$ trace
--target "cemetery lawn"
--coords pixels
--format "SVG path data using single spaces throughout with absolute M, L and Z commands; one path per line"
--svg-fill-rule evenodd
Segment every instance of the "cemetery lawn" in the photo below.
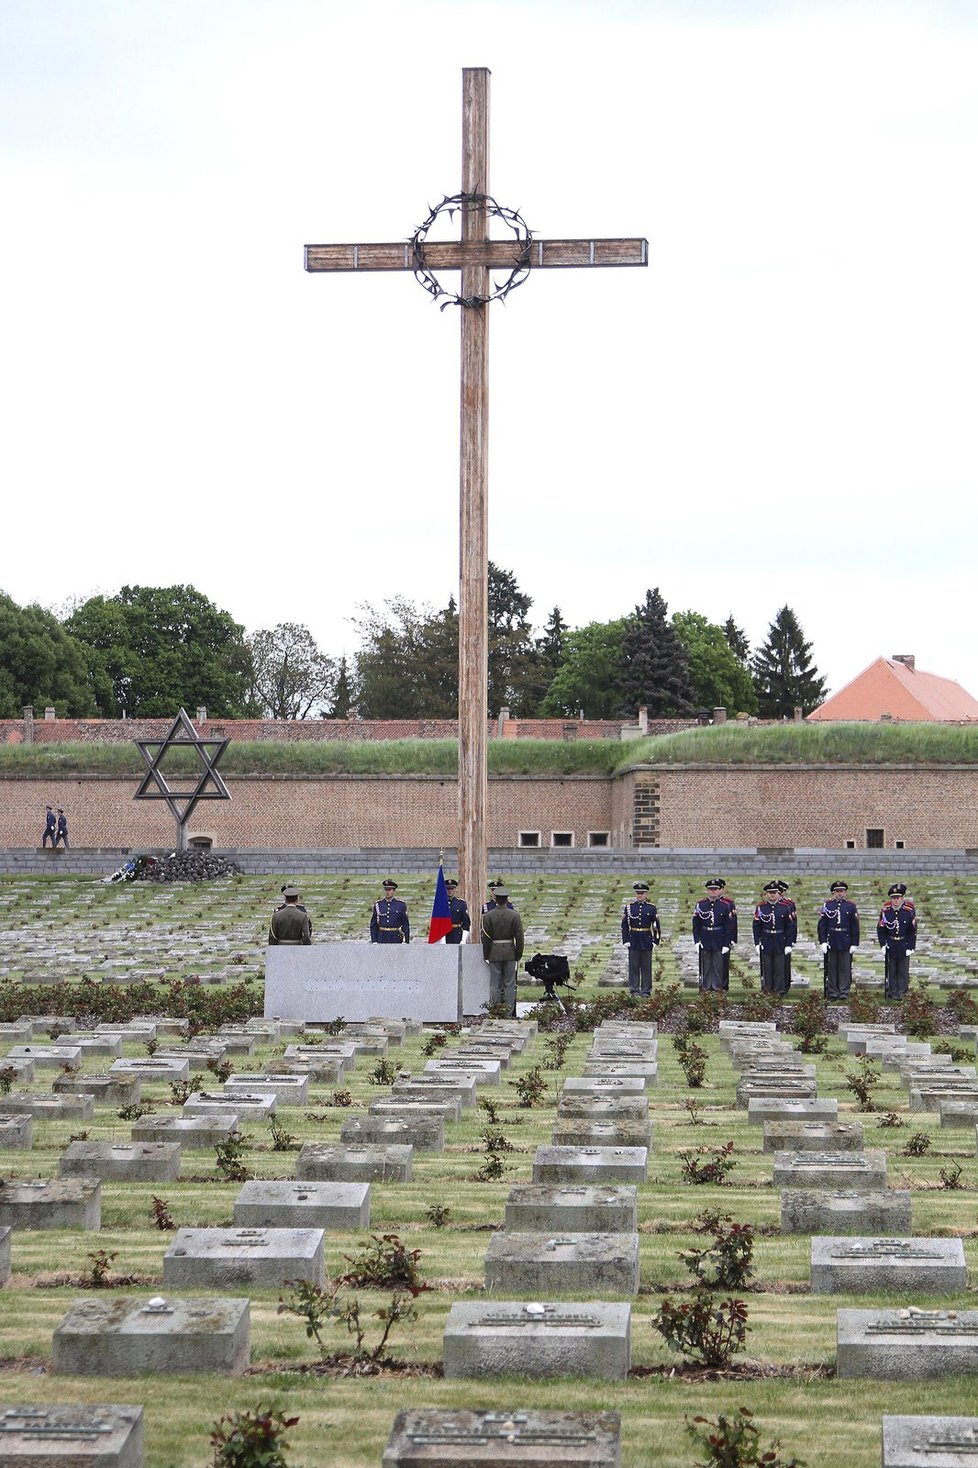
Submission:
M 185 1150 L 179 1182 L 102 1184 L 102 1231 L 16 1231 L 12 1247 L 12 1278 L 0 1292 L 0 1400 L 7 1404 L 114 1401 L 145 1404 L 147 1468 L 201 1468 L 212 1459 L 206 1435 L 220 1413 L 264 1404 L 299 1416 L 287 1460 L 298 1468 L 377 1468 L 396 1410 L 409 1405 L 613 1410 L 622 1413 L 622 1468 L 685 1468 L 697 1461 L 682 1419 L 750 1408 L 766 1441 L 775 1437 L 813 1468 L 877 1468 L 883 1413 L 974 1413 L 976 1378 L 946 1377 L 927 1383 L 834 1379 L 835 1321 L 838 1306 L 966 1309 L 975 1306 L 974 1288 L 955 1298 L 814 1296 L 809 1291 L 809 1238 L 779 1233 L 780 1197 L 760 1132 L 734 1104 L 736 1075 L 711 1023 L 695 1040 L 708 1052 L 705 1084 L 690 1091 L 671 1041 L 681 1010 L 660 1024 L 658 1084 L 647 1091 L 654 1134 L 647 1183 L 638 1188 L 642 1288 L 632 1303 L 632 1373 L 627 1381 L 444 1380 L 440 1375 L 444 1323 L 454 1299 L 483 1299 L 484 1253 L 513 1183 L 530 1181 L 535 1148 L 549 1142 L 562 1080 L 582 1073 L 590 1036 L 575 1035 L 539 1106 L 523 1108 L 512 1082 L 549 1058 L 543 1031 L 484 1094 L 496 1103 L 508 1150 L 501 1181 L 478 1182 L 487 1114 L 475 1107 L 447 1126 L 444 1152 L 416 1154 L 411 1182 L 373 1184 L 370 1229 L 326 1234 L 326 1271 L 338 1274 L 370 1235 L 394 1233 L 420 1254 L 419 1269 L 429 1288 L 417 1297 L 418 1324 L 391 1333 L 391 1354 L 399 1366 L 370 1377 L 317 1373 L 318 1353 L 299 1319 L 277 1311 L 281 1289 L 251 1291 L 252 1366 L 245 1377 L 156 1376 L 131 1379 L 56 1377 L 50 1372 L 52 1331 L 92 1275 L 95 1251 L 106 1250 L 113 1291 L 145 1300 L 162 1291 L 162 1258 L 173 1237 L 152 1226 L 152 1198 L 164 1197 L 177 1226 L 230 1226 L 239 1183 L 222 1180 L 212 1151 Z M 0 878 L 0 1020 L 59 1010 L 57 980 L 163 986 L 175 979 L 199 978 L 203 996 L 237 993 L 260 1013 L 265 930 L 285 874 L 192 886 L 113 885 L 69 877 Z M 873 1113 L 860 1113 L 845 1079 L 856 1063 L 833 1033 L 824 1052 L 803 1057 L 817 1068 L 819 1095 L 839 1098 L 839 1120 L 864 1122 L 866 1146 L 887 1152 L 889 1187 L 911 1189 L 914 1235 L 961 1236 L 972 1281 L 978 1276 L 978 1173 L 974 1128 L 942 1129 L 934 1112 L 911 1113 L 897 1072 L 881 1069 Z M 677 1254 L 705 1243 L 694 1222 L 707 1207 L 753 1225 L 757 1232 L 746 1351 L 717 1380 L 683 1367 L 650 1324 L 664 1296 L 687 1298 L 692 1278 Z M 622 883 L 611 877 L 547 877 L 510 884 L 529 933 L 527 952 L 565 950 L 587 1000 L 620 993 L 602 982 L 619 971 L 618 914 L 634 877 Z M 974 1058 L 975 1041 L 960 1039 L 944 1007 L 950 985 L 977 978 L 978 882 L 929 878 L 914 885 L 923 942 L 913 970 L 927 981 L 942 1031 Z M 131 1123 L 100 1101 L 92 1121 L 35 1118 L 33 1150 L 0 1152 L 0 1179 L 53 1177 L 70 1137 L 128 1142 Z M 344 1082 L 353 1104 L 331 1105 L 337 1086 L 313 1086 L 307 1106 L 279 1108 L 278 1120 L 298 1143 L 338 1141 L 341 1124 L 390 1090 L 370 1079 L 377 1059 L 362 1055 Z M 377 884 L 367 878 L 322 876 L 302 884 L 318 940 L 363 937 Z M 691 969 L 687 920 L 704 878 L 700 875 L 653 882 L 666 940 L 655 956 L 654 989 L 681 982 Z M 795 955 L 794 974 L 820 988 L 820 959 L 811 946 L 815 915 L 835 871 L 791 884 L 804 939 Z M 865 927 L 856 968 L 869 994 L 882 971 L 873 929 L 885 883 L 858 879 L 851 884 Z M 297 1152 L 275 1150 L 269 1125 L 246 1121 L 244 1163 L 259 1178 L 293 1179 Z M 725 1186 L 693 1186 L 684 1181 L 682 1152 L 729 1143 L 736 1163 Z M 748 922 L 756 892 L 738 889 L 742 939 L 734 959 L 729 1003 L 756 1002 Z M 426 927 L 432 880 L 396 874 L 418 930 Z M 397 1070 L 423 1071 L 425 1034 L 388 1051 Z M 259 1070 L 284 1052 L 285 1039 L 232 1059 L 236 1073 Z M 167 1084 L 143 1083 L 143 1102 L 165 1117 L 179 1115 Z M 347 1331 L 335 1320 L 324 1333 L 328 1352 L 346 1350 Z M 915 1132 L 930 1139 L 923 1156 L 903 1155 Z M 32 1090 L 48 1091 L 57 1072 L 38 1070 Z M 389 1295 L 368 1291 L 364 1313 L 383 1307 Z M 82 1074 L 107 1070 L 107 1058 L 85 1058 Z M 431 1217 L 434 1204 L 450 1210 L 442 1227 Z M 793 1008 L 787 1005 L 778 1022 L 790 1035 Z M 125 1055 L 145 1056 L 145 1046 L 126 1042 Z M 960 1187 L 941 1184 L 960 1165 Z M 902 1125 L 878 1125 L 892 1111 Z

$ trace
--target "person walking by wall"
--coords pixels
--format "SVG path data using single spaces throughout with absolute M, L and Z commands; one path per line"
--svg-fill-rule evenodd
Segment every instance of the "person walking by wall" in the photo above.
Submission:
M 69 847 L 68 830 L 68 825 L 64 810 L 59 807 L 57 813 L 56 833 L 54 845 L 56 850 L 61 843 L 66 851 Z
M 299 904 L 300 890 L 294 886 L 287 886 L 282 889 L 282 894 L 285 900 L 284 905 L 277 908 L 273 913 L 268 935 L 268 944 L 274 946 L 307 946 L 311 944 L 311 926 L 309 917 L 304 907 Z
M 516 979 L 518 962 L 523 956 L 524 934 L 521 915 L 508 905 L 509 895 L 505 887 L 497 883 L 494 892 L 494 908 L 482 915 L 481 930 L 483 953 L 490 969 L 490 1005 L 502 1007 L 507 1016 L 516 1016 Z
M 55 845 L 57 823 L 57 819 L 54 810 L 49 804 L 46 808 L 45 825 L 44 831 L 42 837 L 42 849 L 46 847 L 49 840 L 53 849 Z
M 909 989 L 909 954 L 915 950 L 917 939 L 917 919 L 914 903 L 906 897 L 907 884 L 897 883 L 888 888 L 887 900 L 881 910 L 877 930 L 879 944 L 884 950 L 884 993 L 887 1000 L 901 1002 Z

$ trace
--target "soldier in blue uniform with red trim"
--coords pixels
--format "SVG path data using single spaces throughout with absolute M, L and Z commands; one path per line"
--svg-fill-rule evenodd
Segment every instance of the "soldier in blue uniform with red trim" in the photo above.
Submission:
M 732 899 L 722 896 L 723 879 L 713 877 L 705 883 L 707 896 L 695 905 L 692 920 L 692 935 L 698 950 L 699 984 L 702 991 L 724 990 L 729 984 L 729 960 L 730 946 L 736 939 L 737 924 L 736 909 Z
M 370 925 L 370 942 L 375 943 L 410 943 L 410 931 L 406 904 L 392 895 L 397 887 L 397 883 L 390 878 L 383 882 L 384 898 L 374 904 Z
M 625 903 L 622 910 L 621 925 L 622 942 L 628 947 L 628 981 L 630 994 L 647 998 L 651 992 L 652 975 L 651 964 L 652 951 L 661 939 L 661 931 L 655 905 L 645 900 L 650 888 L 648 883 L 640 881 L 633 884 L 634 900 Z
M 502 878 L 488 882 L 489 899 L 483 904 L 481 911 L 483 915 L 496 909 L 497 905 L 494 899 L 494 895 L 496 887 L 501 887 L 505 888 L 506 885 Z M 508 898 L 504 905 L 507 910 L 516 910 L 513 903 Z
M 790 984 L 790 969 L 786 961 L 791 955 L 797 930 L 797 923 L 792 906 L 782 900 L 782 895 L 777 881 L 771 881 L 764 887 L 762 900 L 755 908 L 753 923 L 753 936 L 756 950 L 760 959 L 761 985 L 763 991 L 783 995 L 787 994 Z
M 817 928 L 817 935 L 823 957 L 823 991 L 828 1002 L 843 1002 L 849 999 L 852 976 L 852 948 L 859 945 L 860 935 L 858 911 L 855 904 L 847 898 L 848 884 L 842 880 L 831 883 L 829 898 L 820 909 Z
M 906 897 L 907 884 L 897 883 L 888 888 L 888 900 L 882 907 L 877 928 L 878 942 L 884 949 L 884 998 L 899 1003 L 906 996 L 909 986 L 909 954 L 915 950 L 917 938 L 917 918 L 913 902 Z
M 445 882 L 449 900 L 449 908 L 452 924 L 451 931 L 444 936 L 446 944 L 457 945 L 462 944 L 466 940 L 464 935 L 470 931 L 471 925 L 471 920 L 466 902 L 455 895 L 459 883 L 454 879 L 449 879 Z

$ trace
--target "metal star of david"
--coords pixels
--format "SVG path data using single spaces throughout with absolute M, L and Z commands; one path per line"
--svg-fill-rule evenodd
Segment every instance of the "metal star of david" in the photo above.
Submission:
M 204 739 L 199 736 L 182 706 L 171 727 L 162 741 L 134 741 L 147 767 L 147 771 L 133 799 L 161 799 L 166 801 L 178 826 L 183 827 L 199 800 L 230 800 L 231 795 L 216 768 L 230 742 L 230 738 Z M 159 767 L 168 749 L 174 747 L 194 748 L 201 762 L 202 772 L 193 789 L 172 789 Z M 181 812 L 179 801 L 188 802 Z M 212 754 L 207 752 L 210 745 L 215 747 Z

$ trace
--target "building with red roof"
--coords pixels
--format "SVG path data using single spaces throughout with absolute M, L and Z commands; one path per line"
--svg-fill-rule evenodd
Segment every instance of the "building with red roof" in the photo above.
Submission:
M 895 655 L 891 658 L 878 658 L 839 691 L 833 694 L 807 716 L 810 721 L 840 721 L 949 722 L 958 723 L 978 721 L 978 701 L 955 681 L 917 669 L 913 655 Z

